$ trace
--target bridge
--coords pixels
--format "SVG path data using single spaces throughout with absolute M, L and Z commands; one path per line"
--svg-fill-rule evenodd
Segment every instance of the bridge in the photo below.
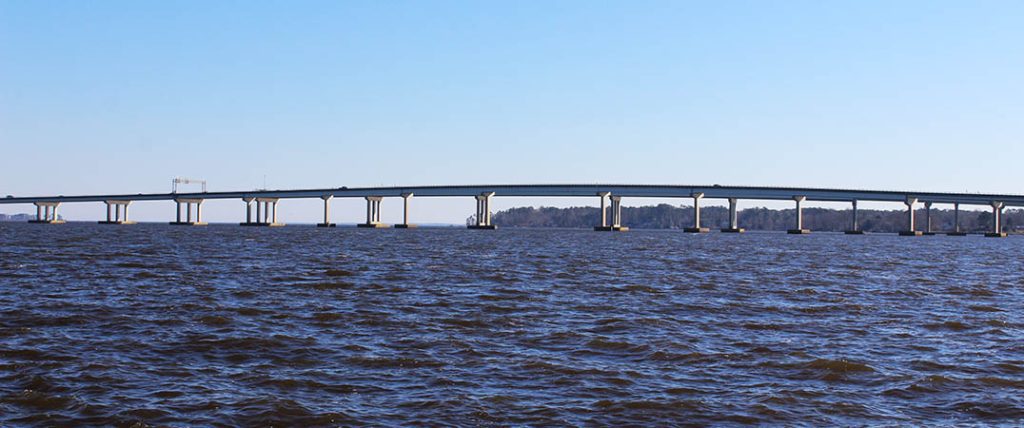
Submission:
M 805 234 L 811 232 L 804 228 L 802 204 L 806 201 L 847 202 L 853 206 L 849 234 L 860 234 L 857 206 L 859 201 L 901 203 L 907 205 L 907 228 L 899 234 L 906 236 L 931 234 L 931 208 L 933 204 L 950 204 L 955 209 L 955 229 L 946 234 L 963 237 L 959 219 L 960 205 L 990 206 L 993 212 L 992 229 L 986 236 L 1003 237 L 1001 217 L 1004 207 L 1024 207 L 1023 195 L 864 190 L 784 187 L 764 187 L 701 185 L 546 184 L 520 185 L 501 184 L 497 185 L 468 185 L 336 188 L 218 192 L 129 194 L 17 197 L 10 196 L 0 200 L 0 204 L 34 204 L 38 210 L 32 223 L 58 224 L 57 208 L 64 203 L 103 202 L 107 207 L 107 215 L 102 224 L 132 224 L 128 219 L 128 206 L 135 201 L 173 201 L 176 205 L 175 221 L 169 224 L 193 226 L 203 225 L 201 210 L 204 200 L 235 199 L 244 202 L 246 215 L 242 226 L 283 226 L 277 219 L 278 203 L 284 199 L 318 198 L 323 201 L 323 221 L 316 226 L 331 227 L 330 203 L 333 198 L 364 198 L 367 204 L 366 221 L 357 226 L 371 228 L 389 227 L 380 221 L 380 207 L 382 198 L 402 198 L 404 203 L 403 222 L 395 228 L 412 228 L 410 202 L 413 197 L 471 197 L 477 200 L 475 223 L 468 226 L 473 229 L 494 229 L 491 219 L 490 202 L 493 197 L 596 197 L 600 199 L 601 217 L 595 231 L 626 231 L 621 214 L 622 198 L 689 198 L 693 200 L 694 224 L 684 231 L 694 233 L 708 233 L 710 228 L 702 227 L 700 217 L 700 203 L 702 199 L 728 200 L 730 212 L 730 227 L 720 230 L 727 233 L 742 233 L 736 207 L 739 200 L 791 201 L 795 203 L 794 228 L 787 231 L 792 234 Z M 924 231 L 918 230 L 914 212 L 919 202 L 926 208 L 926 227 Z

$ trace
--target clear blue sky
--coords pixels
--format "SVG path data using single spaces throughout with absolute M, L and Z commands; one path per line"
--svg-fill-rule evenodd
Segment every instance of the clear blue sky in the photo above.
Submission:
M 206 178 L 214 191 L 262 187 L 265 174 L 269 188 L 500 182 L 716 183 L 1024 193 L 1024 1 L 591 1 L 322 1 L 238 2 L 228 1 L 0 1 L 0 194 L 21 195 L 167 191 L 174 175 Z M 421 221 L 461 221 L 473 211 L 472 200 L 447 203 L 417 201 Z M 316 221 L 318 201 L 282 204 L 285 220 Z M 209 220 L 238 221 L 242 202 L 212 203 L 207 210 Z M 141 205 L 135 212 L 141 219 L 166 220 L 172 215 L 171 203 Z M 97 219 L 102 206 L 61 207 L 71 218 Z M 365 210 L 354 201 L 335 212 L 336 221 L 357 221 Z M 595 201 L 499 201 L 498 207 L 531 203 L 594 205 Z M 399 202 L 385 202 L 385 219 L 397 220 Z

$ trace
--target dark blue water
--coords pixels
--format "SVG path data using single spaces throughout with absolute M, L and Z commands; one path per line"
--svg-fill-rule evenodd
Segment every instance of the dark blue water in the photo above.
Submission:
M 611 234 L 571 230 L 358 230 L 352 229 L 132 226 L 0 224 L 0 425 L 383 425 L 475 425 L 884 424 L 1024 423 L 1024 237 L 982 238 L 748 234 L 690 235 L 669 231 Z

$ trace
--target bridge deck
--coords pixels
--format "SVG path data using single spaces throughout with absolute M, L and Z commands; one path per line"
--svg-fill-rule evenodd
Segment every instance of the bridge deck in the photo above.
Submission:
M 750 200 L 790 200 L 797 196 L 804 196 L 811 201 L 852 201 L 903 202 L 912 197 L 924 202 L 941 203 L 956 203 L 972 205 L 988 205 L 994 202 L 1001 202 L 1008 206 L 1024 206 L 1024 195 L 863 190 L 786 187 L 764 187 L 697 185 L 548 184 L 518 185 L 501 184 L 497 185 L 468 185 L 336 188 L 185 193 L 168 193 L 14 197 L 0 199 L 0 204 L 21 204 L 41 202 L 95 202 L 113 200 L 149 201 L 184 199 L 207 199 L 276 198 L 286 199 L 305 198 L 318 198 L 329 195 L 338 198 L 354 198 L 370 196 L 398 197 L 411 192 L 417 197 L 472 197 L 485 192 L 495 192 L 495 197 L 590 197 L 604 191 L 623 197 L 686 198 L 695 193 L 704 193 L 704 198 L 719 199 L 735 198 Z

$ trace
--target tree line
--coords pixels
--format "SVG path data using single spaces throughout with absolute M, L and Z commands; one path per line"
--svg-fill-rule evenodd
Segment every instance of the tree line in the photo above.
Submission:
M 494 213 L 492 217 L 493 223 L 507 227 L 535 227 L 590 228 L 600 223 L 600 209 L 595 207 L 576 207 L 566 208 L 544 207 L 520 207 Z M 681 229 L 693 225 L 693 206 L 661 204 L 656 206 L 622 207 L 622 221 L 624 226 L 640 229 Z M 795 209 L 750 208 L 739 211 L 739 226 L 751 230 L 783 231 L 795 227 Z M 827 231 L 848 231 L 852 225 L 852 209 L 804 208 L 804 227 L 812 230 Z M 874 210 L 860 209 L 858 213 L 860 229 L 869 232 L 884 232 L 893 233 L 907 229 L 907 210 Z M 968 232 L 989 232 L 992 227 L 992 211 L 966 211 L 960 210 L 960 230 Z M 701 208 L 701 226 L 712 228 L 724 228 L 729 226 L 729 211 L 727 207 L 709 206 Z M 954 211 L 950 209 L 933 209 L 931 210 L 932 230 L 938 232 L 954 230 Z M 1003 215 L 1003 230 L 1010 232 L 1024 229 L 1024 210 L 1006 210 Z M 925 208 L 916 211 L 917 230 L 926 230 Z

